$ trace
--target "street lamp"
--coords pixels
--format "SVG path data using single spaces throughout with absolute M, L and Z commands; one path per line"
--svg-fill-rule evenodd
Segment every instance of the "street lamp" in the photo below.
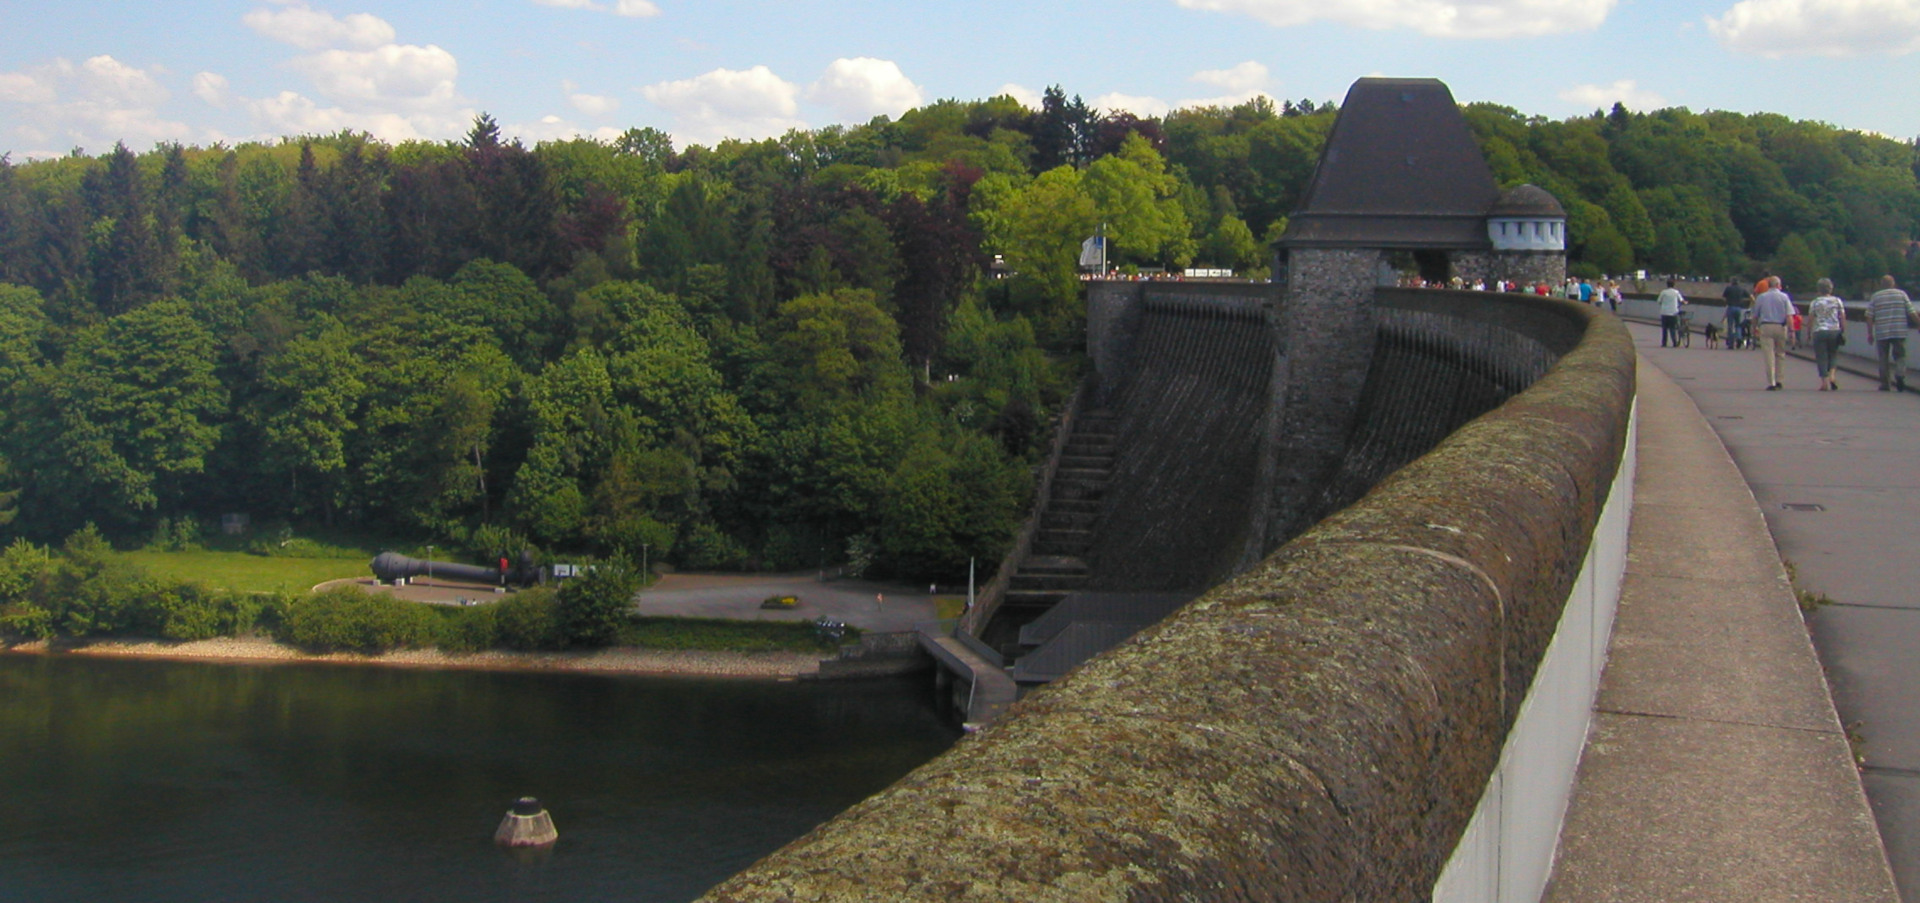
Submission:
M 426 545 L 427 555 L 427 560 L 426 564 L 428 583 L 431 584 L 432 576 L 433 552 L 434 546 L 430 543 Z

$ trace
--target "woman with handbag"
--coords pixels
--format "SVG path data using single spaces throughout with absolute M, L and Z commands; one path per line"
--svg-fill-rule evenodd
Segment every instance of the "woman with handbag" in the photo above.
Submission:
M 1817 282 L 1818 296 L 1809 303 L 1807 315 L 1812 323 L 1812 342 L 1821 391 L 1837 391 L 1839 387 L 1833 373 L 1838 348 L 1844 345 L 1845 308 L 1843 302 L 1832 294 L 1832 280 L 1823 278 Z

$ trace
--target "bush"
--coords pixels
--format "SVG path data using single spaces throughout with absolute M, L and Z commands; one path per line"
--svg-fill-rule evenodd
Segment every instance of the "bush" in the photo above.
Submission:
M 631 617 L 634 604 L 634 595 L 642 583 L 640 575 L 629 559 L 621 555 L 589 567 L 587 574 L 565 581 L 557 595 L 557 614 L 568 645 L 589 647 L 610 645 L 618 640 L 621 629 Z
M 0 638 L 19 641 L 34 641 L 46 639 L 54 635 L 54 621 L 52 613 L 29 602 L 0 604 Z
M 157 589 L 149 603 L 151 610 L 144 620 L 158 624 L 160 636 L 171 640 L 188 641 L 240 635 L 254 628 L 269 600 L 265 597 L 252 594 L 213 590 L 197 584 L 182 583 Z
M 557 593 L 551 588 L 536 588 L 514 593 L 487 608 L 493 615 L 495 627 L 493 645 L 511 649 L 531 651 L 564 648 L 568 639 L 562 625 Z
M 291 605 L 283 617 L 276 639 L 306 649 L 320 651 L 347 650 L 371 654 L 399 648 L 413 648 L 433 645 L 440 625 L 433 614 L 422 605 L 366 592 L 354 587 L 342 587 L 308 595 Z

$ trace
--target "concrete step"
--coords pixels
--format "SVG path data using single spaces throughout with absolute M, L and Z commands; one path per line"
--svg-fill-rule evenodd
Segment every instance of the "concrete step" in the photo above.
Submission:
M 1030 555 L 1019 567 L 1018 573 L 1046 574 L 1087 575 L 1090 566 L 1082 559 L 1069 556 L 1052 556 Z
M 1068 441 L 1063 451 L 1063 455 L 1091 455 L 1111 457 L 1117 453 L 1117 441 L 1112 437 L 1076 436 Z
M 1060 461 L 1060 469 L 1111 471 L 1115 461 L 1115 455 L 1074 454 L 1070 448 L 1067 453 L 1063 454 Z
M 1001 608 L 1010 612 L 1045 612 L 1067 596 L 1066 591 L 1044 590 L 1008 590 L 1002 598 Z
M 1100 517 L 1097 512 L 1087 513 L 1059 511 L 1053 510 L 1053 506 L 1049 506 L 1041 521 L 1041 529 L 1084 530 L 1092 530 Z
M 1091 550 L 1091 542 L 1053 542 L 1035 541 L 1033 551 L 1038 554 L 1065 556 L 1083 556 Z
M 1055 544 L 1088 543 L 1093 539 L 1094 533 L 1089 530 L 1072 530 L 1040 529 L 1036 536 L 1036 541 Z
M 1087 576 L 1083 574 L 1077 575 L 1064 575 L 1030 574 L 1022 572 L 1012 577 L 1009 583 L 1009 591 L 1072 591 L 1081 588 L 1086 582 Z
M 1100 510 L 1100 502 L 1096 500 L 1059 498 L 1053 498 L 1048 501 L 1047 506 L 1048 513 L 1075 514 L 1098 514 Z
M 1055 479 L 1056 485 L 1061 481 L 1097 482 L 1104 484 L 1111 476 L 1111 468 L 1091 468 L 1063 466 L 1056 471 Z
M 1052 486 L 1050 505 L 1057 504 L 1061 501 L 1090 501 L 1096 503 L 1104 494 L 1105 484 L 1078 480 L 1068 481 L 1056 481 Z

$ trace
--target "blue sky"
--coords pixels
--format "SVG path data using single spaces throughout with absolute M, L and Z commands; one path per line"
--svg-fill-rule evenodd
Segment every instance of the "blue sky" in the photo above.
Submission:
M 1920 0 L 1142 0 L 908 3 L 843 0 L 760 2 L 665 0 L 458 0 L 428 4 L 356 0 L 252 0 L 170 3 L 65 0 L 59 3 L 10 2 L 0 52 L 0 150 L 19 160 L 81 149 L 98 154 L 119 140 L 138 151 L 164 140 L 203 145 L 354 128 L 390 141 L 457 138 L 483 110 L 528 143 L 579 134 L 609 137 L 636 125 L 668 130 L 680 145 L 776 135 L 792 128 L 858 122 L 941 98 L 976 99 L 1007 92 L 1037 105 L 1038 92 L 1054 83 L 1098 106 L 1154 115 L 1191 103 L 1236 102 L 1258 92 L 1278 98 L 1338 100 L 1355 78 L 1372 75 L 1441 77 L 1461 101 L 1491 101 L 1554 119 L 1621 102 L 1637 110 L 1663 106 L 1773 112 L 1906 138 L 1920 136 Z

